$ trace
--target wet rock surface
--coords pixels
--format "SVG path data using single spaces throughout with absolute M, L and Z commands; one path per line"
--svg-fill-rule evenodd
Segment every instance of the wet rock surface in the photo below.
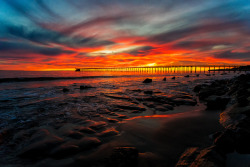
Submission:
M 148 78 L 144 80 L 143 83 L 151 83 L 152 81 L 153 80 Z
M 247 99 L 250 95 L 248 90 L 250 81 L 250 74 L 246 74 L 229 80 L 219 80 L 215 81 L 209 85 L 199 85 L 194 88 L 194 92 L 198 92 L 200 100 L 202 100 L 207 103 L 207 110 L 222 110 L 220 117 L 220 122 L 226 129 L 222 132 L 218 132 L 213 135 L 213 146 L 206 148 L 191 148 L 184 152 L 180 158 L 176 166 L 180 167 L 181 166 L 188 166 L 192 167 L 197 166 L 226 166 L 228 161 L 227 158 L 228 155 L 236 152 L 238 157 L 232 157 L 235 164 L 232 166 L 250 166 L 249 162 L 239 157 L 250 154 L 250 143 L 249 145 L 250 137 L 250 113 L 250 105 Z M 226 107 L 228 103 L 232 103 L 227 108 Z

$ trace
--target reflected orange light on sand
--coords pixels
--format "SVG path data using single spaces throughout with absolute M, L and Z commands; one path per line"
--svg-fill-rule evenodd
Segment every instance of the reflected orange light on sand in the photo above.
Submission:
M 141 116 L 137 116 L 122 120 L 124 121 L 128 121 L 137 119 L 141 119 L 145 118 L 149 119 L 164 118 L 168 118 L 177 116 L 185 114 L 183 113 L 175 113 L 177 114 L 162 115 L 151 115 Z

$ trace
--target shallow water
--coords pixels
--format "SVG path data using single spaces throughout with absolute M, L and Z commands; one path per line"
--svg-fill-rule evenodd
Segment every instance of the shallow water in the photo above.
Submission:
M 40 129 L 46 129 L 52 134 L 62 139 L 64 143 L 72 143 L 76 146 L 78 141 L 66 134 L 78 132 L 80 127 L 91 127 L 96 131 L 92 134 L 80 133 L 81 138 L 91 137 L 100 140 L 103 144 L 85 151 L 81 151 L 62 158 L 63 159 L 71 157 L 78 158 L 83 156 L 88 157 L 92 156 L 93 160 L 103 155 L 103 150 L 111 150 L 115 146 L 132 146 L 137 148 L 141 154 L 147 153 L 154 162 L 158 162 L 160 166 L 168 165 L 172 166 L 176 161 L 178 156 L 189 146 L 203 146 L 209 143 L 207 136 L 221 128 L 218 122 L 218 113 L 209 114 L 202 112 L 206 107 L 198 102 L 197 106 L 190 106 L 197 98 L 192 90 L 195 85 L 202 83 L 208 83 L 216 79 L 222 79 L 231 78 L 240 74 L 230 72 L 224 76 L 219 73 L 213 73 L 209 76 L 202 72 L 198 73 L 170 73 L 158 72 L 154 73 L 136 72 L 36 72 L 5 72 L 1 71 L 0 78 L 17 78 L 58 77 L 58 80 L 46 80 L 22 82 L 4 82 L 0 83 L 0 124 L 1 132 L 6 129 L 11 132 L 8 137 L 9 142 L 1 145 L 0 153 L 3 157 L 0 163 L 9 164 L 17 163 L 26 164 L 33 164 L 34 162 L 26 162 L 19 158 L 12 158 L 32 143 L 28 136 L 33 137 Z M 97 76 L 90 78 L 59 79 L 61 77 L 82 77 L 84 76 Z M 177 104 L 176 99 L 187 100 L 187 105 Z M 147 84 L 141 83 L 146 78 L 152 78 L 154 82 Z M 88 89 L 80 90 L 80 85 L 89 85 L 93 87 Z M 49 164 L 55 161 L 46 156 L 41 159 L 47 159 Z M 62 88 L 68 88 L 69 92 L 63 92 Z M 162 81 L 163 77 L 168 81 Z M 190 75 L 190 77 L 183 77 L 186 75 Z M 175 75 L 175 80 L 171 79 Z M 7 151 L 10 155 L 5 155 Z M 40 163 L 40 160 L 34 163 Z

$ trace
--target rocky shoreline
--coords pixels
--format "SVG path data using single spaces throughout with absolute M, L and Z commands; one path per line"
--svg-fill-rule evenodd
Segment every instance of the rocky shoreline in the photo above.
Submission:
M 196 86 L 193 93 L 193 86 L 188 79 L 196 78 L 200 75 L 195 76 L 190 75 L 184 77 L 186 81 L 182 83 L 178 80 L 182 78 L 176 77 L 175 82 L 166 82 L 166 79 L 159 81 L 148 79 L 137 82 L 125 88 L 116 84 L 92 85 L 92 86 L 74 83 L 67 86 L 56 86 L 48 90 L 43 88 L 32 89 L 32 93 L 37 91 L 47 93 L 53 93 L 53 97 L 45 100 L 40 99 L 37 101 L 31 98 L 37 98 L 37 94 L 32 97 L 22 96 L 17 98 L 17 111 L 10 120 L 1 118 L 0 123 L 0 155 L 2 158 L 0 161 L 1 166 L 132 166 L 151 166 L 147 163 L 163 166 L 158 155 L 153 152 L 146 152 L 137 147 L 133 141 L 131 144 L 122 144 L 110 145 L 111 141 L 118 138 L 124 134 L 124 130 L 120 126 L 131 119 L 141 117 L 171 115 L 178 106 L 191 107 L 199 107 L 200 103 L 197 103 L 197 98 L 194 92 L 196 92 L 201 101 L 207 102 L 208 110 L 222 110 L 228 106 L 234 106 L 235 99 L 243 106 L 247 105 L 248 101 L 244 100 L 246 91 L 240 91 L 237 84 L 242 84 L 242 78 L 246 75 L 231 80 L 224 80 L 216 81 L 209 85 L 205 81 L 205 84 Z M 7 112 L 12 111 L 13 102 L 9 99 L 2 101 L 2 109 Z M 194 143 L 192 130 L 185 130 L 185 128 L 174 128 L 170 125 L 168 128 L 180 132 L 184 131 L 190 135 L 189 142 L 190 144 Z M 165 138 L 171 138 L 164 129 L 160 131 L 159 137 L 166 143 L 171 145 L 171 139 L 168 143 Z M 171 159 L 171 166 L 177 162 L 177 158 L 187 146 L 183 144 L 180 150 L 176 151 L 175 157 Z M 194 158 L 199 154 L 201 149 L 193 148 L 188 152 L 195 153 Z M 213 135 L 214 139 L 223 136 L 224 132 L 219 132 Z M 186 158 L 183 163 L 187 161 L 190 163 L 195 161 L 184 154 Z M 187 119 L 183 119 L 182 126 L 188 126 Z M 201 130 L 203 129 L 197 124 L 191 124 Z M 144 143 L 146 136 L 139 136 Z M 248 85 L 243 85 L 242 89 L 245 90 Z M 173 140 L 176 144 L 180 145 L 179 141 Z M 20 90 L 27 93 L 28 89 Z M 165 150 L 172 154 L 173 152 L 166 149 Z M 163 147 L 161 142 L 158 147 Z M 216 129 L 206 135 L 213 133 Z M 228 118 L 224 120 L 232 120 Z
M 194 90 L 198 95 L 200 100 L 207 104 L 207 112 L 214 112 L 211 110 L 221 110 L 220 119 L 220 123 L 225 127 L 224 131 L 215 133 L 211 136 L 213 143 L 210 147 L 204 148 L 199 148 L 195 147 L 189 148 L 182 154 L 176 166 L 177 167 L 191 167 L 224 166 L 249 166 L 250 164 L 249 157 L 248 159 L 240 158 L 250 154 L 250 103 L 249 105 L 250 97 L 250 74 L 243 74 L 235 78 L 228 80 L 217 80 L 208 85 L 205 84 L 196 86 Z M 238 156 L 230 156 L 233 154 Z M 230 162 L 234 162 L 234 164 L 230 164 Z

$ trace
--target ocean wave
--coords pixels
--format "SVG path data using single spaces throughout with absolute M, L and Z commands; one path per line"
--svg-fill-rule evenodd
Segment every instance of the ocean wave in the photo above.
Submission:
M 0 83 L 11 82 L 25 82 L 40 81 L 44 81 L 61 80 L 66 80 L 83 79 L 100 78 L 116 78 L 120 76 L 83 76 L 81 77 L 35 77 L 27 78 L 29 77 L 25 78 L 0 78 Z

